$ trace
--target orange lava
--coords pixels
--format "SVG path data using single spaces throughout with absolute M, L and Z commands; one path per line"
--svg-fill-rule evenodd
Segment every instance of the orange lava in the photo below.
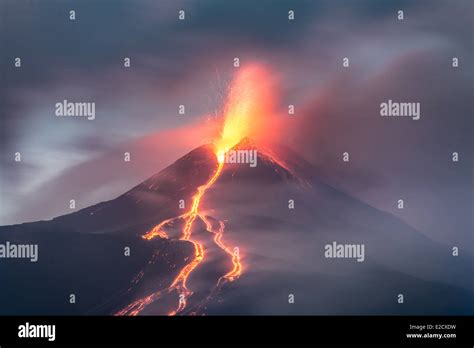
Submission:
M 179 295 L 179 300 L 177 309 L 169 313 L 169 315 L 174 315 L 180 312 L 186 308 L 187 300 L 193 293 L 188 288 L 186 283 L 189 276 L 193 271 L 201 262 L 204 258 L 205 254 L 203 246 L 199 243 L 190 239 L 194 222 L 198 217 L 204 221 L 203 216 L 199 213 L 199 209 L 202 198 L 207 190 L 212 186 L 220 175 L 225 164 L 219 162 L 216 170 L 207 183 L 199 187 L 196 194 L 193 197 L 193 201 L 191 209 L 184 214 L 175 218 L 167 219 L 163 221 L 142 237 L 148 241 L 156 237 L 168 238 L 167 234 L 161 229 L 168 224 L 172 224 L 175 220 L 184 219 L 185 223 L 180 240 L 190 241 L 195 246 L 194 259 L 181 270 L 167 289 L 152 294 L 134 302 L 117 313 L 115 315 L 138 315 L 146 306 L 160 298 L 164 295 L 176 290 Z
M 273 132 L 277 122 L 275 116 L 276 115 L 275 76 L 264 66 L 260 64 L 251 64 L 247 66 L 242 67 L 233 80 L 228 93 L 224 107 L 224 121 L 220 135 L 214 143 L 218 159 L 221 159 L 226 152 L 237 144 L 246 137 L 251 138 L 255 141 L 262 141 Z
M 228 248 L 222 241 L 223 234 L 225 229 L 225 225 L 223 221 L 219 221 L 219 227 L 218 232 L 214 231 L 213 227 L 209 220 L 204 216 L 200 216 L 206 225 L 206 229 L 210 232 L 215 234 L 214 238 L 214 242 L 231 257 L 232 262 L 233 266 L 233 269 L 219 279 L 217 286 L 221 285 L 222 280 L 226 280 L 233 281 L 241 276 L 242 270 L 242 265 L 240 261 L 240 256 L 238 250 L 233 251 Z
M 179 304 L 177 309 L 169 314 L 174 315 L 185 309 L 187 298 L 193 293 L 186 287 L 186 282 L 189 276 L 204 258 L 204 250 L 201 244 L 194 241 L 190 241 L 194 244 L 195 250 L 195 256 L 194 260 L 183 268 L 170 286 L 172 288 L 176 288 L 180 296 Z M 185 240 L 189 241 L 192 233 L 192 227 L 196 217 L 200 216 L 199 212 L 199 208 L 201 200 L 206 191 L 210 188 L 221 174 L 223 167 L 223 163 L 218 163 L 218 166 L 215 172 L 209 181 L 204 185 L 198 187 L 198 191 L 193 198 L 193 203 L 190 211 L 185 214 L 185 224 L 181 240 Z

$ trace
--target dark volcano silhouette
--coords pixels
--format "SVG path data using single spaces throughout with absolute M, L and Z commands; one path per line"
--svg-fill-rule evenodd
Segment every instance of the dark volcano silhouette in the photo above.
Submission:
M 211 219 L 221 219 L 226 222 L 225 242 L 240 249 L 244 267 L 242 276 L 203 304 L 216 280 L 228 270 L 230 263 L 223 253 L 210 247 L 205 261 L 190 275 L 189 286 L 194 291 L 185 314 L 193 313 L 204 314 L 473 314 L 473 283 L 467 276 L 472 273 L 472 260 L 466 256 L 451 257 L 451 248 L 434 242 L 392 215 L 378 210 L 320 181 L 317 169 L 288 148 L 272 145 L 271 150 L 257 147 L 247 139 L 234 149 L 257 149 L 259 162 L 254 169 L 247 164 L 225 164 L 221 175 L 202 200 L 202 212 Z M 209 179 L 217 167 L 217 159 L 210 144 L 194 150 L 119 197 L 51 220 L 0 227 L 0 243 L 38 243 L 39 259 L 36 264 L 25 260 L 5 260 L 0 263 L 0 314 L 112 314 L 135 299 L 168 286 L 179 271 L 193 258 L 192 243 L 179 240 L 179 233 L 170 228 L 169 239 L 157 238 L 147 241 L 140 237 L 163 220 L 182 214 L 180 199 L 189 207 L 198 187 Z M 329 259 L 324 257 L 324 245 L 334 243 L 365 244 L 365 262 L 357 262 L 353 259 Z M 193 234 L 208 246 L 213 245 L 202 223 L 196 223 Z M 142 314 L 163 314 L 170 303 L 156 303 L 149 306 Z M 76 294 L 76 304 L 69 303 L 69 294 Z M 404 294 L 404 304 L 397 303 L 398 294 Z M 130 247 L 130 256 L 124 256 L 125 247 Z M 294 304 L 288 301 L 290 294 L 294 296 Z M 289 209 L 291 199 L 295 209 Z

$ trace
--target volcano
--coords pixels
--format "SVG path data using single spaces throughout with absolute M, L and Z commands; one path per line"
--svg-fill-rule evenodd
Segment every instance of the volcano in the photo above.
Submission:
M 169 166 L 117 198 L 50 220 L 0 227 L 0 242 L 38 244 L 39 257 L 36 263 L 10 259 L 0 263 L 0 314 L 102 314 L 129 315 L 314 314 L 473 314 L 474 299 L 471 281 L 464 276 L 471 273 L 472 260 L 465 256 L 452 257 L 448 248 L 428 238 L 396 217 L 370 206 L 318 180 L 318 170 L 291 150 L 282 146 L 259 147 L 246 138 L 231 149 L 257 151 L 257 165 L 253 167 L 244 163 L 220 163 L 211 144 L 198 147 Z M 365 255 L 363 262 L 348 258 L 327 258 L 325 246 L 334 244 L 364 245 Z M 404 301 L 400 304 L 398 295 L 403 295 Z

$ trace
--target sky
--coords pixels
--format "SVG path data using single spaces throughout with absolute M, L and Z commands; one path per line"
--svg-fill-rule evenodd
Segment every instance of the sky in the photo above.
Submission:
M 320 175 L 326 182 L 381 210 L 391 212 L 433 239 L 447 243 L 469 240 L 472 233 L 472 142 L 473 48 L 472 33 L 473 3 L 469 0 L 437 1 L 328 1 L 230 0 L 170 1 L 120 0 L 46 1 L 6 0 L 0 4 L 1 82 L 0 119 L 0 225 L 48 219 L 69 212 L 69 200 L 74 197 L 79 209 L 117 197 L 194 148 L 211 140 L 229 84 L 237 69 L 233 65 L 234 58 L 239 57 L 241 66 L 258 62 L 268 67 L 279 80 L 278 116 L 284 125 L 272 140 L 290 147 L 317 167 Z M 421 103 L 421 120 L 379 117 L 379 104 L 388 100 Z M 60 118 L 55 116 L 55 104 L 64 100 L 96 102 L 96 117 L 92 122 L 82 118 Z M 340 160 L 344 151 L 350 152 L 350 166 Z M 295 105 L 295 115 L 284 115 L 288 104 Z M 400 197 L 405 200 L 406 208 L 400 211 L 395 204 Z M 460 161 L 453 164 L 451 157 L 454 150 L 460 154 Z M 131 152 L 131 162 L 124 165 L 123 154 Z M 185 21 L 178 21 L 178 12 L 185 10 Z M 69 20 L 69 10 L 76 10 L 76 20 Z M 124 57 L 130 57 L 131 67 L 123 67 Z M 459 58 L 459 67 L 452 68 L 452 57 Z M 14 162 L 15 152 L 21 152 L 22 162 Z M 21 69 L 14 66 L 15 57 L 21 57 Z M 295 20 L 288 21 L 288 10 L 294 10 Z M 178 105 L 185 105 L 185 116 L 178 113 Z M 404 20 L 397 20 L 398 10 L 404 10 Z M 349 68 L 342 65 L 344 56 L 350 59 Z

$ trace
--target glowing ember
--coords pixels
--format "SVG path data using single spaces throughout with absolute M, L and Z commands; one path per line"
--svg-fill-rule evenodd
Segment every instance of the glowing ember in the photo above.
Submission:
M 267 129 L 269 125 L 268 119 L 274 114 L 274 99 L 271 74 L 263 67 L 259 65 L 252 65 L 242 69 L 232 82 L 224 109 L 225 116 L 221 134 L 218 140 L 214 142 L 215 152 L 219 162 L 223 161 L 224 153 L 233 147 L 246 137 L 256 139 L 262 135 Z

